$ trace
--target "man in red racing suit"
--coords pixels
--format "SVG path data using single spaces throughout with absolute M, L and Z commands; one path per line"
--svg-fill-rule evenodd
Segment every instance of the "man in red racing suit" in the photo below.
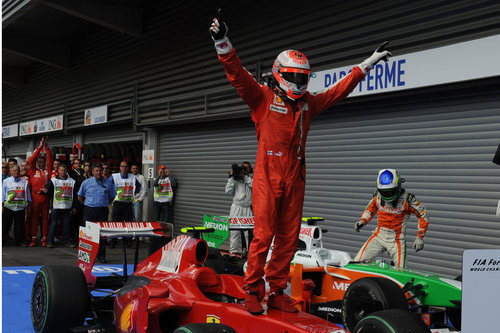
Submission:
M 260 303 L 263 295 L 264 284 L 263 279 L 264 273 L 271 289 L 267 308 L 276 308 L 288 312 L 297 312 L 283 291 L 286 287 L 292 257 L 296 249 L 300 228 L 305 186 L 305 145 L 312 118 L 347 97 L 363 78 L 370 65 L 363 63 L 364 71 L 359 67 L 354 67 L 349 75 L 327 91 L 317 94 L 312 94 L 304 90 L 299 98 L 289 98 L 295 97 L 294 93 L 287 94 L 282 90 L 259 84 L 243 66 L 234 49 L 226 36 L 228 26 L 219 18 L 215 19 L 210 29 L 220 61 L 224 67 L 229 81 L 250 109 L 251 117 L 255 124 L 258 146 L 253 184 L 253 207 L 255 216 L 254 237 L 250 245 L 245 279 L 247 292 L 244 305 L 250 313 L 257 314 L 262 313 L 263 309 Z M 307 60 L 303 54 L 294 50 L 287 50 L 282 53 L 306 63 L 307 67 L 288 69 L 309 74 Z M 274 236 L 274 247 L 272 255 L 265 273 L 266 257 Z
M 52 172 L 53 159 L 51 151 L 48 145 L 43 137 L 40 145 L 29 159 L 29 166 L 28 174 L 30 182 L 32 197 L 31 224 L 31 242 L 28 246 L 32 247 L 36 246 L 38 227 L 38 222 L 41 216 L 42 226 L 42 247 L 47 245 L 46 239 L 47 239 L 49 223 L 49 211 L 50 199 L 41 193 L 41 189 L 50 181 Z M 46 158 L 40 155 L 43 147 L 46 153 Z

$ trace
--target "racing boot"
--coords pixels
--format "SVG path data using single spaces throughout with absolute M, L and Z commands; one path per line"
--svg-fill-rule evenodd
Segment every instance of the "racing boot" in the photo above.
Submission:
M 43 237 L 42 240 L 42 247 L 47 247 L 47 237 Z
M 34 247 L 36 246 L 37 238 L 38 237 L 32 237 L 32 239 L 30 243 L 29 242 L 29 247 Z
M 285 312 L 295 313 L 299 311 L 293 304 L 292 299 L 287 295 L 283 293 L 283 289 L 276 289 L 272 288 L 268 298 L 267 304 L 268 308 L 276 309 Z
M 264 309 L 260 303 L 264 297 L 265 291 L 265 284 L 262 279 L 250 286 L 245 286 L 244 289 L 246 289 L 246 294 L 245 298 L 244 305 L 248 312 L 254 315 L 262 314 L 264 311 Z

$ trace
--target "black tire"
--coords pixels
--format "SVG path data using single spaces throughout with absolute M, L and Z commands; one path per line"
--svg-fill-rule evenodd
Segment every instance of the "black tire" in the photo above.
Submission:
M 83 325 L 90 306 L 89 294 L 84 274 L 78 266 L 50 266 L 43 267 L 38 271 L 33 284 L 31 299 L 31 317 L 35 333 L 50 333 L 69 332 L 70 328 Z
M 424 322 L 415 315 L 407 310 L 399 309 L 391 309 L 389 310 L 385 310 L 372 313 L 360 320 L 352 332 L 353 333 L 429 333 L 430 329 L 426 326 Z
M 213 323 L 195 323 L 191 324 L 188 324 L 180 327 L 175 330 L 174 333 L 236 333 L 236 331 L 229 326 L 223 324 Z
M 344 326 L 348 331 L 352 331 L 359 321 L 369 314 L 382 310 L 393 309 L 403 309 L 408 311 L 408 306 L 406 298 L 400 287 L 395 283 L 389 279 L 378 277 L 367 277 L 357 280 L 351 284 L 344 295 L 342 309 L 343 307 L 343 322 Z

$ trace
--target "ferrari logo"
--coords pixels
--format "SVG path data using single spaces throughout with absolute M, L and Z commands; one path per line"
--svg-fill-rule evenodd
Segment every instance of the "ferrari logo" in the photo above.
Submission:
M 221 321 L 220 322 L 220 317 L 213 315 L 207 315 L 206 320 L 207 323 L 220 323 Z

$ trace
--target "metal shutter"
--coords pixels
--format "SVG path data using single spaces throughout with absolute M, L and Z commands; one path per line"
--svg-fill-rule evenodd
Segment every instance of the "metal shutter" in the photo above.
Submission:
M 17 157 L 21 157 L 25 158 L 28 149 L 27 148 L 27 142 L 25 141 L 11 140 L 3 140 L 2 143 L 2 147 L 6 154 L 7 155 L 2 157 L 4 158 Z M 18 160 L 18 164 L 19 163 L 23 162 Z M 2 154 L 3 156 L 3 151 Z
M 168 128 L 161 130 L 159 150 L 159 164 L 165 164 L 178 183 L 174 209 L 174 221 L 176 229 L 190 225 L 202 225 L 203 214 L 213 215 L 228 214 L 233 198 L 225 193 L 225 186 L 232 163 L 241 163 L 248 160 L 254 166 L 257 143 L 254 127 L 249 119 L 241 119 L 236 121 L 225 121 L 180 127 Z
M 143 132 L 138 132 L 132 131 L 131 126 L 127 126 L 115 125 L 122 128 L 109 129 L 111 128 L 102 128 L 86 132 L 85 131 L 84 138 L 84 144 L 95 143 L 101 143 L 99 144 L 108 143 L 122 142 L 133 141 L 138 141 L 143 140 Z
M 496 203 L 500 196 L 500 170 L 491 161 L 500 140 L 500 99 L 498 95 L 461 98 L 444 96 L 435 100 L 423 99 L 417 94 L 408 99 L 408 94 L 390 95 L 393 99 L 372 103 L 373 99 L 353 98 L 323 113 L 312 121 L 307 148 L 307 182 L 303 216 L 325 216 L 325 226 L 329 231 L 325 236 L 324 243 L 326 247 L 347 251 L 354 256 L 376 225 L 375 219 L 358 234 L 352 229 L 375 189 L 377 170 L 387 167 L 396 168 L 406 180 L 404 187 L 422 201 L 430 213 L 430 228 L 425 238 L 425 249 L 416 255 L 411 247 L 416 231 L 416 218 L 412 216 L 407 230 L 408 252 L 408 267 L 454 276 L 460 275 L 462 251 L 469 248 L 498 248 L 500 244 L 500 230 L 495 214 Z M 254 161 L 257 143 L 253 124 L 247 118 L 231 121 L 165 128 L 160 135 L 159 160 L 165 163 L 179 183 L 174 211 L 176 227 L 201 224 L 203 214 L 223 214 L 229 211 L 231 200 L 224 192 L 228 169 L 233 162 Z

